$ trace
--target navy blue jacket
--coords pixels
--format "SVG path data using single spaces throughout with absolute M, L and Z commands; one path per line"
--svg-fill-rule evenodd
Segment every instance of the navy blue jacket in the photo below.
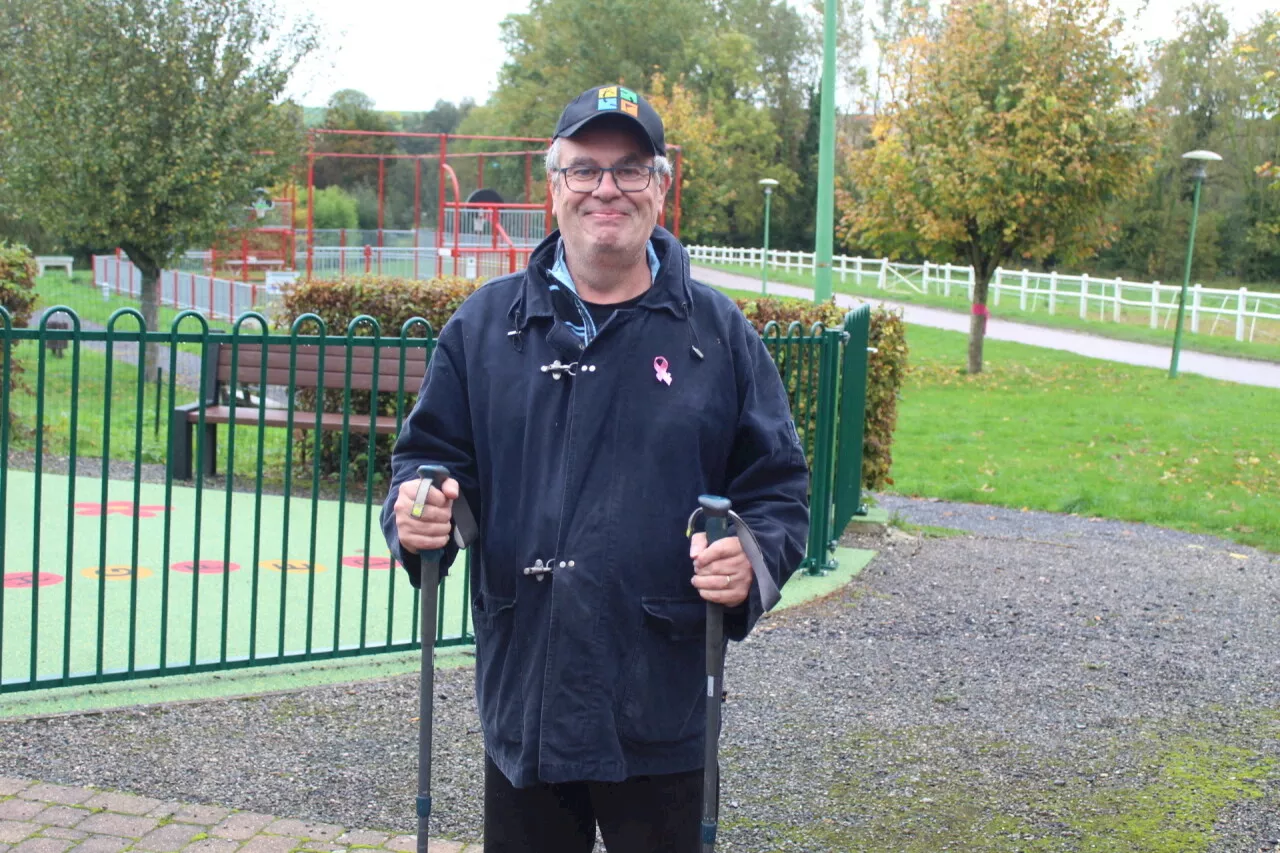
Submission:
M 388 545 L 418 586 L 419 558 L 401 551 L 392 510 L 398 488 L 423 463 L 445 464 L 458 481 L 479 522 L 480 539 L 471 549 L 477 696 L 487 752 L 514 786 L 584 780 L 617 781 L 636 775 L 684 772 L 703 765 L 705 604 L 694 587 L 684 526 L 701 493 L 726 495 L 758 539 L 769 572 L 780 587 L 803 558 L 808 523 L 806 466 L 779 375 L 757 333 L 727 296 L 690 278 L 687 253 L 669 232 L 657 227 L 651 239 L 661 263 L 654 284 L 634 308 L 618 310 L 586 346 L 554 306 L 547 275 L 559 236 L 553 232 L 534 253 L 527 271 L 493 280 L 470 296 L 441 331 L 421 392 L 393 450 L 391 489 L 381 518 Z M 755 585 L 747 602 L 726 614 L 726 635 L 743 639 L 763 611 Z M 539 559 L 554 569 L 540 580 L 522 572 Z M 666 358 L 671 384 L 656 379 L 656 357 Z M 442 569 L 457 556 L 452 544 L 443 554 Z M 558 361 L 570 371 L 542 369 Z

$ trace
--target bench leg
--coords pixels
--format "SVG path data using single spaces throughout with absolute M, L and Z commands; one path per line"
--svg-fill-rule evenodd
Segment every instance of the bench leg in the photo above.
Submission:
M 216 447 L 216 424 L 206 423 L 204 441 L 201 451 L 203 460 L 203 473 L 210 476 L 216 474 L 216 460 L 217 456 Z
M 192 425 L 185 420 L 185 413 L 175 411 L 170 418 L 169 464 L 174 478 L 188 480 L 192 479 Z

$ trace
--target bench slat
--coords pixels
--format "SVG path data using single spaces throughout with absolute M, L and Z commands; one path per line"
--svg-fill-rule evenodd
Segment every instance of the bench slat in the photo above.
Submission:
M 205 423 L 210 424 L 228 424 L 233 422 L 230 406 L 212 406 L 205 409 Z M 236 406 L 234 422 L 239 425 L 258 425 L 260 412 L 258 408 L 247 406 Z M 288 427 L 288 409 L 267 409 L 262 419 L 267 427 Z M 338 413 L 323 413 L 321 417 L 322 431 L 342 430 L 344 416 Z M 369 415 L 349 415 L 348 428 L 350 432 L 365 434 L 369 432 Z M 295 411 L 293 426 L 298 429 L 315 429 L 315 412 Z M 396 420 L 394 416 L 378 416 L 375 428 L 376 434 L 396 434 Z M 190 423 L 198 423 L 199 411 L 194 408 L 185 415 Z
M 262 345 L 240 343 L 236 366 L 237 382 L 255 384 L 261 381 Z M 383 346 L 379 356 L 377 389 L 386 392 L 398 390 L 401 350 L 398 346 Z M 297 348 L 295 388 L 316 388 L 319 381 L 318 369 L 320 363 L 318 347 L 306 346 Z M 326 389 L 340 389 L 346 386 L 347 355 L 344 347 L 325 348 L 323 383 Z M 289 385 L 290 348 L 286 345 L 267 345 L 267 385 Z M 425 349 L 416 347 L 404 349 L 405 392 L 416 393 L 426 372 L 427 354 Z M 372 389 L 373 357 L 371 348 L 361 348 L 351 356 L 351 388 L 358 390 Z M 226 383 L 231 379 L 232 347 L 224 344 L 218 348 L 217 381 Z

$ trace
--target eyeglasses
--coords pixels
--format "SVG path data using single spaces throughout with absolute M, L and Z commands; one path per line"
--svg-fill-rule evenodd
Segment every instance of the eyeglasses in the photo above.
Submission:
M 603 167 L 582 165 L 563 168 L 556 170 L 563 175 L 568 189 L 576 192 L 587 193 L 593 192 L 601 185 L 604 173 L 611 173 L 615 184 L 621 192 L 640 192 L 649 186 L 656 167 L 649 165 L 628 164 L 614 167 Z

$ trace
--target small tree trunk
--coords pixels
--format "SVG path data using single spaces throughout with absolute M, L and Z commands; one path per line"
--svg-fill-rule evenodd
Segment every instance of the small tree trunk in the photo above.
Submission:
M 984 276 L 975 271 L 975 280 L 968 349 L 968 374 L 980 374 L 983 369 L 983 352 L 986 330 L 989 275 Z
M 125 246 L 126 253 L 138 269 L 141 275 L 140 298 L 140 307 L 146 330 L 157 331 L 159 265 L 147 252 Z M 143 360 L 143 375 L 149 375 L 154 365 L 159 363 L 159 345 L 150 341 L 139 355 Z

